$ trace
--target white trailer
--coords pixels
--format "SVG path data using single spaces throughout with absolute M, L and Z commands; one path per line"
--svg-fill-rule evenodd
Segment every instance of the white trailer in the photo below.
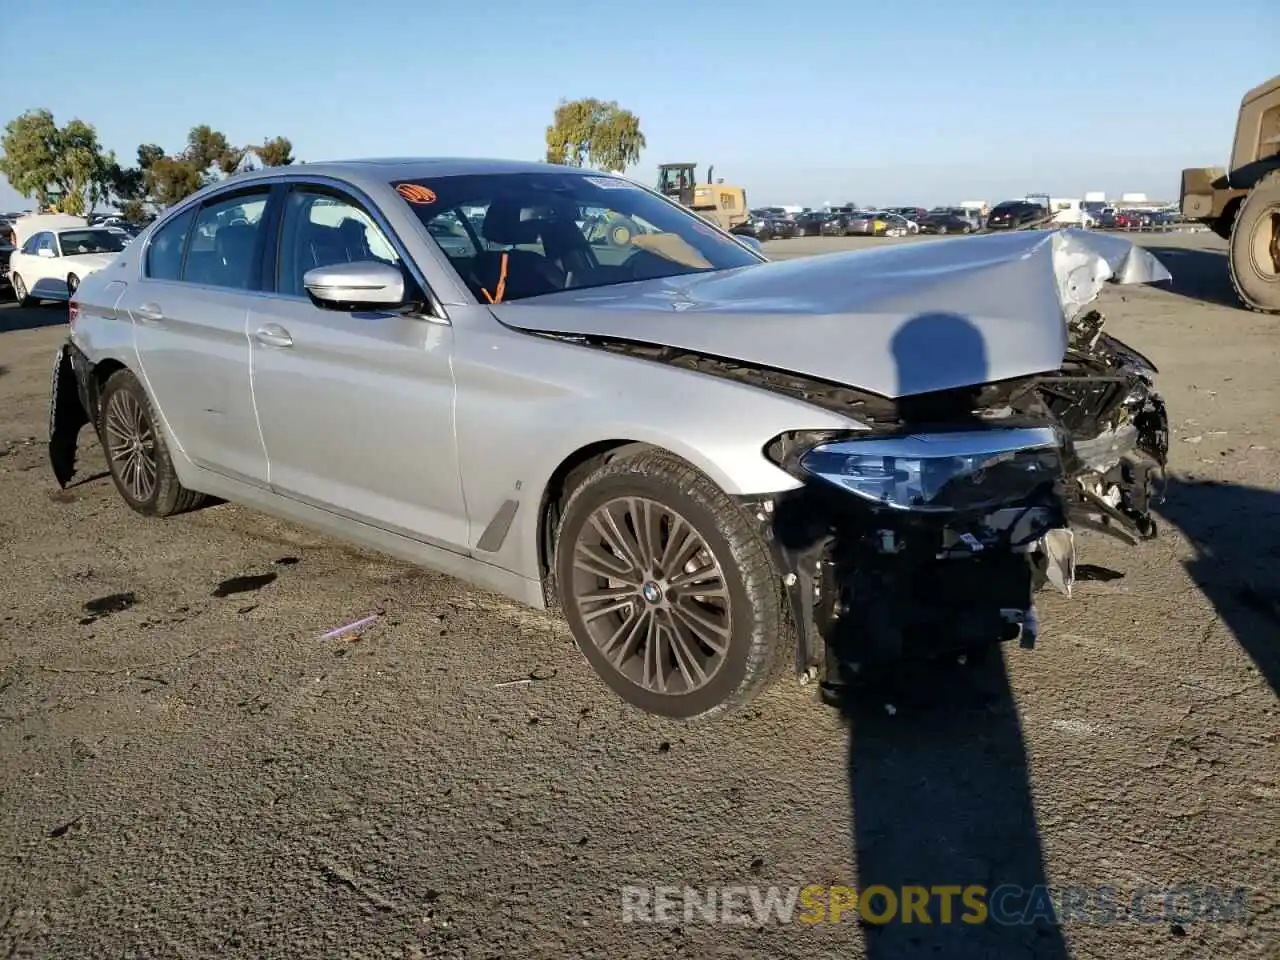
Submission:
M 1052 215 L 1049 224 L 1056 226 L 1071 226 L 1085 228 L 1096 226 L 1096 218 L 1085 209 L 1083 200 L 1075 198 L 1057 198 L 1044 195 L 1028 195 L 1025 200 L 1047 206 Z

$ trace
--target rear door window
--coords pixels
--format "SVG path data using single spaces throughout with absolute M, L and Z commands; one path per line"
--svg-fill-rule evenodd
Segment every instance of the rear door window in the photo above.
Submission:
M 158 280 L 177 281 L 180 277 L 184 244 L 196 210 L 192 208 L 180 214 L 167 222 L 156 231 L 149 242 L 146 258 L 146 276 Z

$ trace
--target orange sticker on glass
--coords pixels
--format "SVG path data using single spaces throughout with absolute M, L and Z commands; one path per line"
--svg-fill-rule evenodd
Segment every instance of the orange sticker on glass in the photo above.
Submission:
M 430 204 L 436 202 L 436 194 L 428 188 L 417 184 L 409 183 L 402 183 L 396 186 L 397 192 L 407 201 L 412 204 Z

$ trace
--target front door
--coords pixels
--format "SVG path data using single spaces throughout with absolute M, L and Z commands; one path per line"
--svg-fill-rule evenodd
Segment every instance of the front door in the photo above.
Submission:
M 261 259 L 269 186 L 229 195 L 217 195 L 159 228 L 147 247 L 141 278 L 130 282 L 120 305 L 131 316 L 140 367 L 151 396 L 183 453 L 195 464 L 236 479 L 266 485 L 267 463 L 253 408 L 247 318 L 261 281 Z
M 275 293 L 255 301 L 249 317 L 254 394 L 273 489 L 289 497 L 438 546 L 465 552 L 468 530 L 454 434 L 454 386 L 451 368 L 452 328 L 440 322 L 388 312 L 342 312 L 315 307 L 302 286 L 303 274 L 313 267 L 372 260 L 400 265 L 402 259 L 381 229 L 355 199 L 325 188 L 299 184 L 290 189 L 281 218 Z

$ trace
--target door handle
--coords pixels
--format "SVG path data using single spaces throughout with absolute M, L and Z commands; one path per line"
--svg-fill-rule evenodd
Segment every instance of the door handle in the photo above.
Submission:
M 265 324 L 255 332 L 255 339 L 264 345 L 276 347 L 287 347 L 292 346 L 293 342 L 291 335 L 282 327 L 276 324 Z
M 149 302 L 141 305 L 133 311 L 134 316 L 145 322 L 159 322 L 164 319 L 164 315 L 159 305 L 153 302 Z

